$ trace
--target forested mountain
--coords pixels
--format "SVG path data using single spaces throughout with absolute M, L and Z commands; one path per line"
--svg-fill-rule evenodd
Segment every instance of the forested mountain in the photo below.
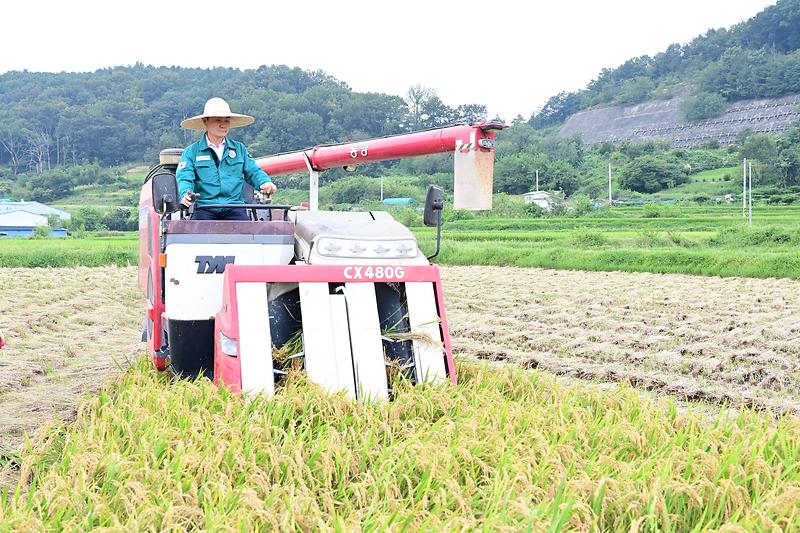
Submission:
M 198 133 L 179 129 L 181 119 L 201 113 L 204 101 L 213 96 L 221 96 L 228 100 L 233 110 L 257 117 L 256 124 L 235 132 L 236 138 L 245 141 L 256 156 L 303 148 L 317 144 L 384 135 L 455 122 L 483 120 L 486 107 L 476 104 L 448 107 L 431 90 L 418 86 L 410 88 L 407 101 L 398 96 L 354 92 L 346 84 L 320 71 L 310 71 L 284 66 L 263 66 L 252 71 L 227 68 L 197 69 L 137 65 L 109 68 L 89 73 L 62 73 L 10 72 L 0 75 L 0 112 L 4 119 L 0 128 L 0 165 L 8 165 L 13 176 L 23 172 L 40 173 L 60 165 L 97 162 L 103 165 L 139 162 L 152 163 L 161 147 L 186 146 Z
M 208 97 L 223 96 L 234 110 L 256 116 L 255 124 L 234 132 L 234 137 L 247 143 L 255 157 L 327 143 L 349 141 L 486 118 L 484 105 L 468 104 L 449 107 L 434 92 L 419 85 L 410 87 L 406 96 L 354 92 L 347 84 L 322 72 L 282 66 L 263 66 L 253 70 L 155 67 L 138 64 L 83 73 L 8 72 L 0 76 L 0 197 L 35 199 L 47 202 L 68 198 L 81 204 L 81 194 L 100 184 L 104 195 L 114 194 L 119 206 L 135 206 L 138 193 L 124 175 L 127 167 L 107 168 L 115 165 L 152 164 L 161 148 L 186 146 L 199 134 L 179 129 L 180 120 L 199 113 Z M 712 30 L 684 45 L 674 44 L 658 55 L 634 58 L 614 69 L 606 69 L 582 91 L 554 96 L 531 120 L 517 119 L 498 138 L 495 171 L 495 191 L 516 195 L 537 188 L 598 197 L 608 195 L 608 164 L 612 163 L 621 194 L 649 194 L 676 188 L 700 171 L 723 168 L 736 169 L 744 157 L 758 162 L 758 185 L 800 196 L 800 124 L 778 136 L 743 130 L 728 147 L 710 142 L 699 149 L 676 149 L 663 142 L 584 143 L 579 136 L 558 137 L 543 127 L 556 124 L 579 110 L 612 104 L 631 104 L 649 99 L 679 96 L 693 105 L 685 110 L 698 120 L 736 100 L 800 93 L 800 0 L 781 0 L 755 17 L 729 29 Z M 452 160 L 443 155 L 369 167 L 364 173 L 386 172 L 452 187 Z M 341 182 L 354 194 L 334 200 L 349 203 L 361 198 L 370 178 L 354 175 Z M 303 188 L 286 177 L 281 182 L 282 190 Z M 341 176 L 332 171 L 328 183 Z
M 767 8 L 749 20 L 727 29 L 711 29 L 686 44 L 672 44 L 664 51 L 652 57 L 646 55 L 634 58 L 613 69 L 605 69 L 584 89 L 574 92 L 563 92 L 550 98 L 539 112 L 530 117 L 531 126 L 541 128 L 560 123 L 576 112 L 598 106 L 634 104 L 648 100 L 684 95 L 688 104 L 685 111 L 689 119 L 703 119 L 723 110 L 725 103 L 745 99 L 774 97 L 800 92 L 800 0 L 779 0 L 776 5 Z

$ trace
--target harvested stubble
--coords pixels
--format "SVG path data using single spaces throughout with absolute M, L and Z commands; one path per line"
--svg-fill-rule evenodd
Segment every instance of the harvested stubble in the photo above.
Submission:
M 294 372 L 274 399 L 246 401 L 204 381 L 171 383 L 142 361 L 96 397 L 85 396 L 75 422 L 43 428 L 22 453 L 20 490 L 0 500 L 0 524 L 11 530 L 84 530 L 98 526 L 119 530 L 259 530 L 275 528 L 294 530 L 478 529 L 682 531 L 711 529 L 737 531 L 800 529 L 800 420 L 790 417 L 775 419 L 755 412 L 724 413 L 714 422 L 677 408 L 673 402 L 652 403 L 624 385 L 596 395 L 581 386 L 566 388 L 546 374 L 473 363 L 460 363 L 460 385 L 402 389 L 393 403 L 370 405 L 326 395 Z
M 629 381 L 639 387 L 681 398 L 800 414 L 800 281 L 784 279 L 753 279 L 707 277 L 667 274 L 595 273 L 538 269 L 476 266 L 472 267 L 448 267 L 442 270 L 454 348 L 459 354 L 511 362 L 583 380 Z
M 99 268 L 0 268 L 0 328 L 5 332 L 7 344 L 0 352 L 0 467 L 5 461 L 4 452 L 16 449 L 23 441 L 24 433 L 33 431 L 52 416 L 69 417 L 74 415 L 76 398 L 85 388 L 97 392 L 105 382 L 118 373 L 115 362 L 138 352 L 142 345 L 139 341 L 144 306 L 136 281 L 135 268 L 110 266 Z M 0 472 L 0 491 L 9 482 Z

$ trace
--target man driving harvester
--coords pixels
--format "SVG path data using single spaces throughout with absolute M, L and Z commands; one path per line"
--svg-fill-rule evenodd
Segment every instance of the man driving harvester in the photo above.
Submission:
M 231 112 L 228 103 L 221 98 L 215 97 L 206 102 L 203 114 L 183 120 L 180 124 L 183 128 L 205 132 L 202 138 L 184 150 L 177 168 L 176 176 L 182 206 L 187 207 L 196 202 L 192 220 L 249 220 L 245 209 L 204 207 L 216 204 L 243 204 L 242 189 L 244 180 L 265 194 L 273 194 L 277 189 L 270 177 L 256 164 L 243 143 L 231 139 L 227 136 L 230 129 L 251 124 L 255 119 L 250 116 Z

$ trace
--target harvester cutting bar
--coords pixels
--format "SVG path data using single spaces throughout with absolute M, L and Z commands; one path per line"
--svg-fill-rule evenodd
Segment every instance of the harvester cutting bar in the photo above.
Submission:
M 353 398 L 386 399 L 390 392 L 389 372 L 408 369 L 414 382 L 457 381 L 438 266 L 433 265 L 417 266 L 395 265 L 335 265 L 249 266 L 229 265 L 224 274 L 223 304 L 215 323 L 214 377 L 233 390 L 272 395 L 276 389 L 268 295 L 271 283 L 297 283 L 302 313 L 303 357 L 308 378 L 331 393 L 344 392 Z M 406 341 L 412 343 L 412 361 L 386 361 L 375 284 L 400 284 L 406 299 L 408 321 L 411 326 Z
M 406 134 L 385 137 L 337 145 L 318 146 L 304 150 L 256 159 L 256 163 L 271 176 L 307 171 L 309 163 L 313 171 L 320 171 L 366 163 L 432 154 L 458 151 L 475 150 L 488 152 L 493 151 L 495 132 L 506 127 L 501 124 L 491 122 L 472 125 L 461 125 Z

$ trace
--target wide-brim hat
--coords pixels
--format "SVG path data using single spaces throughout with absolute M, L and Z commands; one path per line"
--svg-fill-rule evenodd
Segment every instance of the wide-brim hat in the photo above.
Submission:
M 208 100 L 205 104 L 203 113 L 199 115 L 183 120 L 180 124 L 183 128 L 200 131 L 205 131 L 205 127 L 203 121 L 204 118 L 217 117 L 226 117 L 231 119 L 230 124 L 230 128 L 235 128 L 249 125 L 255 121 L 254 117 L 247 115 L 235 113 L 231 112 L 229 105 L 223 98 L 215 97 Z

